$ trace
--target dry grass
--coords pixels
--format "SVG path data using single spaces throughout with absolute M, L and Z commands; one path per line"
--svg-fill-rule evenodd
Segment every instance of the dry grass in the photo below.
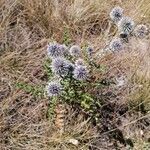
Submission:
M 68 130 L 60 137 L 59 131 L 51 124 L 47 117 L 48 103 L 47 99 L 34 98 L 31 94 L 16 89 L 15 84 L 20 81 L 28 83 L 32 85 L 46 85 L 45 73 L 43 69 L 43 65 L 46 53 L 45 49 L 48 42 L 54 40 L 61 43 L 64 41 L 64 33 L 66 30 L 72 43 L 76 42 L 82 46 L 86 44 L 92 44 L 96 51 L 103 48 L 115 33 L 115 27 L 111 25 L 108 14 L 112 7 L 116 5 L 120 5 L 125 9 L 125 13 L 133 18 L 138 22 L 150 23 L 150 5 L 149 0 L 68 0 L 0 0 L 0 146 L 2 150 L 25 150 L 29 149 L 36 150 L 40 149 L 45 150 L 88 150 L 90 145 L 98 149 L 114 149 L 113 140 L 108 139 L 107 132 L 103 135 L 99 135 L 92 125 L 79 115 L 76 120 L 68 125 Z M 119 116 L 123 123 L 118 127 L 123 129 L 123 134 L 128 138 L 133 138 L 135 143 L 135 150 L 143 150 L 142 144 L 148 143 L 149 120 L 148 119 L 150 110 L 150 63 L 150 44 L 148 40 L 143 41 L 139 41 L 132 39 L 125 51 L 117 55 L 113 55 L 109 56 L 103 60 L 96 61 L 108 65 L 110 70 L 105 76 L 124 76 L 130 81 L 116 93 L 121 100 L 119 104 L 130 105 L 131 109 L 127 111 L 125 115 Z M 76 147 L 68 143 L 69 138 L 73 138 L 78 139 L 80 144 Z M 140 112 L 136 112 L 134 108 L 141 109 L 140 106 L 144 107 L 144 112 L 146 108 L 146 113 Z M 121 149 L 127 149 L 121 145 Z M 112 90 L 118 89 L 113 87 Z M 142 121 L 145 123 L 137 123 Z M 73 112 L 68 115 L 73 115 Z

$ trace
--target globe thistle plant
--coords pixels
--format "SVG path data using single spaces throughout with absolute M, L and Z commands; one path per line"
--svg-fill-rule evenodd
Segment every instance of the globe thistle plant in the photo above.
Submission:
M 78 65 L 80 66 L 76 66 L 73 72 L 73 77 L 78 80 L 81 81 L 87 80 L 87 79 L 89 75 L 89 71 L 88 71 L 86 66 Z
M 73 45 L 70 49 L 69 51 L 71 56 L 75 57 L 79 57 L 81 53 L 81 50 L 79 46 L 75 45 Z
M 148 33 L 148 27 L 146 25 L 140 24 L 142 25 L 137 25 L 134 31 L 135 36 L 141 39 L 145 37 Z
M 59 44 L 55 43 L 50 43 L 52 44 L 49 44 L 47 49 L 48 55 L 49 57 L 53 58 L 58 57 L 62 57 L 63 56 L 65 51 L 65 47 Z
M 111 20 L 115 22 L 116 23 L 122 19 L 123 15 L 123 9 L 121 7 L 117 6 L 118 7 L 113 8 L 110 13 L 110 16 Z
M 123 49 L 123 45 L 120 39 L 118 38 L 114 39 L 110 42 L 110 43 L 109 47 L 111 51 L 119 51 Z
M 62 91 L 63 88 L 62 88 L 61 84 L 57 81 L 51 81 L 51 83 L 50 81 L 46 87 L 46 90 L 47 94 L 49 97 L 56 96 L 60 95 Z
M 84 60 L 80 58 L 75 61 L 75 65 L 77 66 L 81 65 L 84 66 Z
M 135 24 L 133 20 L 129 17 L 123 17 L 118 23 L 118 28 L 120 32 L 128 35 L 129 34 L 134 30 L 134 26 Z
M 74 70 L 73 69 L 73 67 L 72 63 L 65 59 L 61 57 L 58 57 L 54 59 L 53 58 L 51 66 L 52 70 L 55 74 L 63 77 L 68 75 L 70 71 Z

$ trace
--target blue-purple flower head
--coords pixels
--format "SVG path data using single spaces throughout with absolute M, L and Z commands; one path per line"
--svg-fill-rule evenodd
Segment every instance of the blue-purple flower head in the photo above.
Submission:
M 118 23 L 118 28 L 120 32 L 128 35 L 129 34 L 134 30 L 135 23 L 134 22 L 130 17 L 123 17 Z
M 55 96 L 59 96 L 61 93 L 63 89 L 61 83 L 60 85 L 59 81 L 51 81 L 51 83 L 50 81 L 46 87 L 46 91 L 48 96 L 50 97 Z
M 73 71 L 73 64 L 64 58 L 62 57 L 58 57 L 54 59 L 53 58 L 51 66 L 52 70 L 55 74 L 60 76 L 63 77 L 68 75 L 69 73 L 69 72 Z
M 115 22 L 116 23 L 122 19 L 123 15 L 123 9 L 121 7 L 117 6 L 118 7 L 115 7 L 111 10 L 110 15 L 111 20 Z
M 69 51 L 71 56 L 75 57 L 79 57 L 81 54 L 81 48 L 77 45 L 73 45 L 70 49 Z
M 115 51 L 119 51 L 123 49 L 123 45 L 120 39 L 118 38 L 116 38 L 112 40 L 109 45 L 110 50 L 114 52 Z
M 88 79 L 89 73 L 89 71 L 88 71 L 86 66 L 78 65 L 80 66 L 76 66 L 73 72 L 73 77 L 78 80 L 80 81 L 84 81 Z
M 149 30 L 148 32 L 148 27 L 146 25 L 142 24 L 138 25 L 137 25 L 134 31 L 136 37 L 141 38 L 139 39 L 145 38 L 148 34 Z
M 50 43 L 48 46 L 47 50 L 48 54 L 48 56 L 52 58 L 61 57 L 64 55 L 65 51 L 65 47 L 64 46 L 57 43 Z
M 60 49 L 61 47 L 64 52 L 63 53 L 64 55 L 68 55 L 69 51 L 68 47 L 64 44 L 62 44 L 61 46 L 60 44 Z
M 88 56 L 92 56 L 93 50 L 93 48 L 92 47 L 88 47 L 87 50 L 87 52 Z
M 78 65 L 84 66 L 85 64 L 84 65 L 84 60 L 80 58 L 76 60 L 75 63 L 76 66 L 80 66 Z

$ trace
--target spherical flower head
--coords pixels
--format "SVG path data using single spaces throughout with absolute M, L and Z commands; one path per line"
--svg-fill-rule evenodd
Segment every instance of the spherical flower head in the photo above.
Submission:
M 62 91 L 62 85 L 57 81 L 53 81 L 47 84 L 49 85 L 46 86 L 46 90 L 47 94 L 49 97 L 56 96 L 60 95 Z
M 64 55 L 68 55 L 68 47 L 64 44 L 63 44 L 59 46 L 61 47 L 59 48 L 62 48 L 64 52 Z
M 84 66 L 84 60 L 80 58 L 76 60 L 75 63 L 76 66 L 80 66 L 78 65 Z
M 114 39 L 110 42 L 110 43 L 109 47 L 111 51 L 119 51 L 123 49 L 123 45 L 120 39 L 118 38 Z
M 93 48 L 92 47 L 88 47 L 87 50 L 88 55 L 91 56 L 93 52 Z
M 122 19 L 123 15 L 123 9 L 121 7 L 117 6 L 118 7 L 115 7 L 111 10 L 110 15 L 111 20 L 115 22 L 116 23 Z
M 79 57 L 81 53 L 81 50 L 79 46 L 75 45 L 73 45 L 70 49 L 69 51 L 71 56 L 75 57 Z
M 137 25 L 134 31 L 136 37 L 141 38 L 139 39 L 145 38 L 148 33 L 148 27 L 146 25 L 140 24 L 142 25 Z
M 125 34 L 129 34 L 134 30 L 134 26 L 135 24 L 133 20 L 129 17 L 123 17 L 118 23 L 118 27 L 119 31 Z
M 49 44 L 47 49 L 48 55 L 49 57 L 53 58 L 58 57 L 62 57 L 64 54 L 65 50 L 64 46 L 61 45 L 56 43 L 52 43 L 50 44 Z
M 87 66 L 83 66 L 79 65 L 80 66 L 76 66 L 73 72 L 73 77 L 78 80 L 81 81 L 83 81 L 87 79 L 88 78 L 89 72 L 86 67 Z
M 73 66 L 69 61 L 61 57 L 56 57 L 58 58 L 53 59 L 51 65 L 52 70 L 55 74 L 63 77 L 68 75 Z

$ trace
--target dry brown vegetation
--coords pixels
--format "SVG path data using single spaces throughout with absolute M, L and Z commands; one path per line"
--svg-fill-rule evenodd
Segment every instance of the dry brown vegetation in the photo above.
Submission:
M 98 58 L 97 62 L 102 63 L 110 67 L 107 74 L 103 74 L 103 76 L 116 77 L 124 76 L 128 81 L 124 87 L 112 87 L 103 92 L 113 91 L 117 97 L 110 96 L 110 100 L 116 103 L 104 108 L 102 115 L 103 118 L 98 128 L 100 128 L 106 124 L 110 126 L 110 130 L 102 133 L 104 134 L 99 133 L 95 126 L 86 118 L 82 114 L 76 115 L 76 111 L 70 110 L 66 118 L 70 118 L 67 125 L 67 131 L 61 135 L 58 130 L 48 118 L 47 113 L 49 105 L 49 101 L 45 98 L 35 97 L 31 94 L 16 88 L 16 82 L 24 82 L 34 86 L 37 85 L 45 85 L 47 81 L 46 74 L 43 68 L 46 56 L 46 47 L 47 43 L 54 40 L 58 42 L 63 43 L 65 39 L 65 31 L 68 35 L 67 42 L 72 43 L 77 43 L 82 46 L 86 44 L 91 44 L 95 48 L 95 52 L 105 46 L 112 36 L 116 34 L 116 30 L 109 20 L 109 12 L 115 5 L 119 5 L 125 9 L 125 13 L 133 18 L 136 22 L 150 24 L 150 4 L 149 0 L 0 0 L 0 149 L 3 150 L 76 150 L 112 150 L 117 148 L 122 150 L 130 149 L 124 143 L 113 138 L 111 134 L 115 130 L 114 127 L 121 129 L 123 135 L 128 142 L 132 139 L 134 150 L 146 150 L 150 149 L 150 139 L 149 135 L 150 127 L 150 48 L 149 36 L 146 40 L 139 41 L 136 39 L 131 39 L 128 47 L 122 53 L 110 55 L 100 61 Z M 71 138 L 76 138 L 79 142 L 78 146 L 68 143 Z M 111 111 L 115 111 L 112 122 L 106 121 Z M 121 124 L 116 121 L 121 121 Z M 112 110 L 108 109 L 115 108 Z

